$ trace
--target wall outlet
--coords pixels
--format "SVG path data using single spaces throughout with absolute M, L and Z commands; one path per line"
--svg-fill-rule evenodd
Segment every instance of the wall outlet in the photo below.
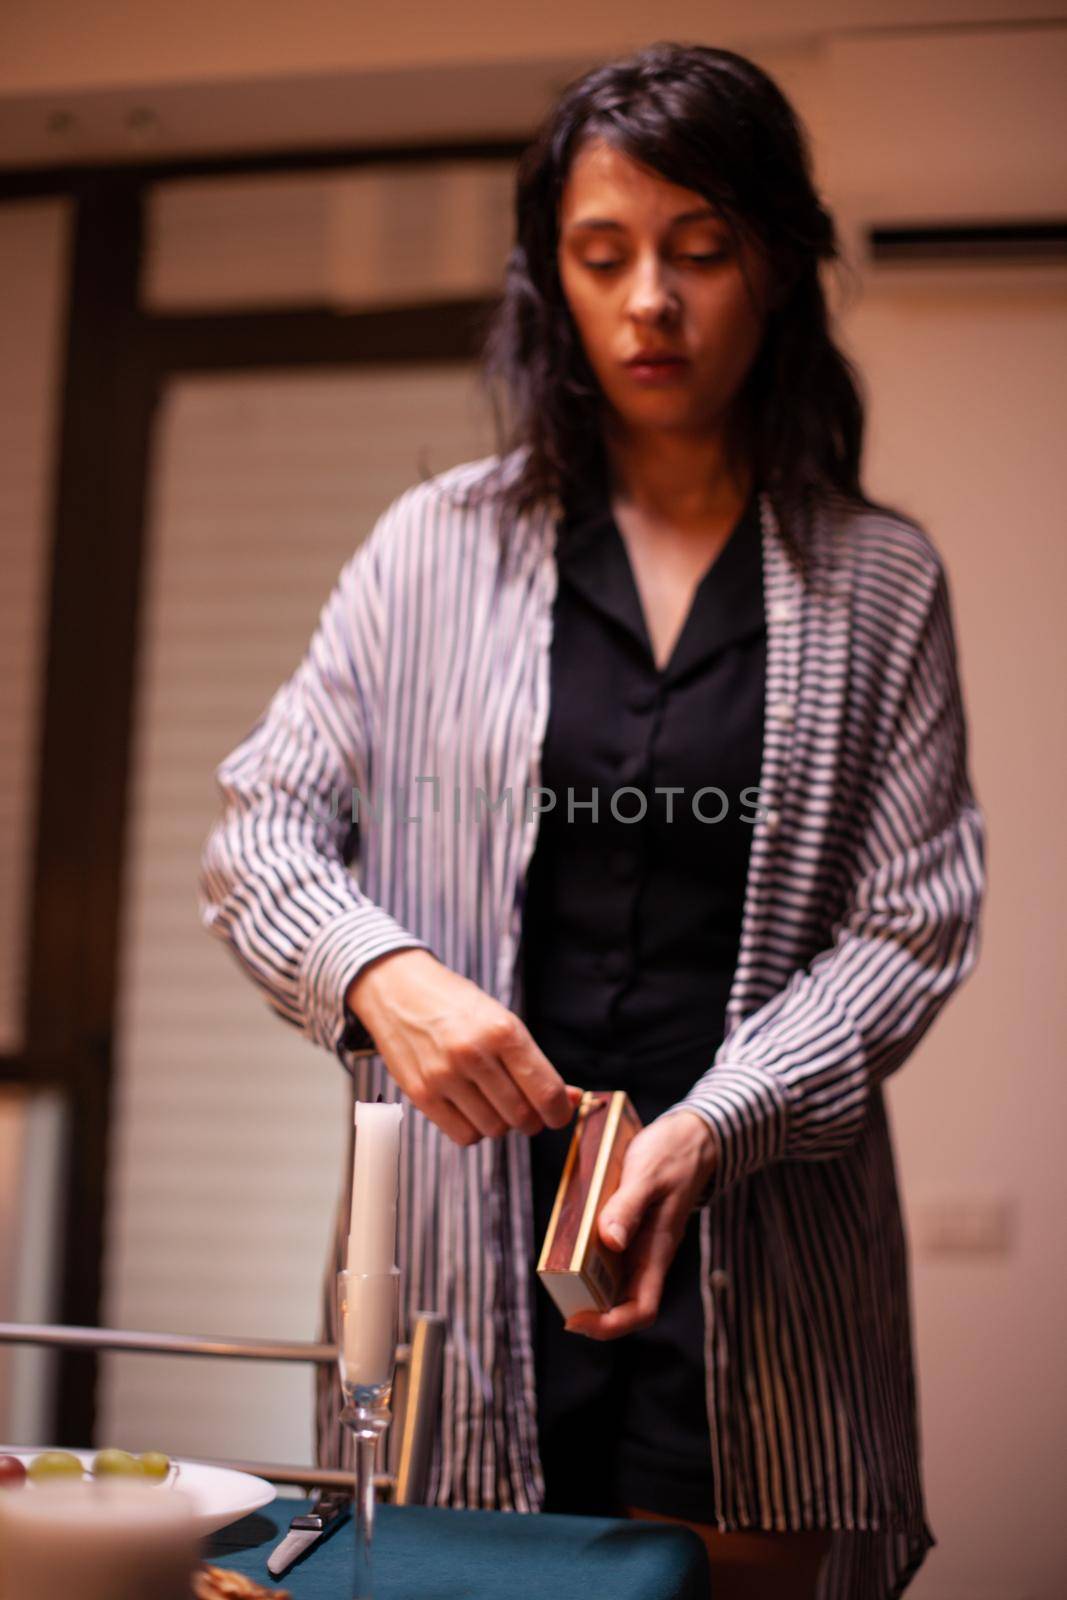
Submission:
M 1013 1253 L 1017 1235 L 1017 1213 L 1015 1201 L 1006 1197 L 961 1196 L 927 1199 L 916 1207 L 916 1242 L 924 1255 L 1003 1256 Z

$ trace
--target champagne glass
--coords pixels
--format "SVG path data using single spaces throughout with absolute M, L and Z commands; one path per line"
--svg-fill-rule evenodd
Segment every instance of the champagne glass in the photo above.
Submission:
M 355 1475 L 354 1502 L 355 1558 L 353 1600 L 373 1600 L 372 1551 L 375 1502 L 374 1471 L 378 1442 L 392 1420 L 391 1404 L 399 1329 L 399 1267 L 387 1271 L 368 1273 L 340 1271 L 337 1278 L 338 1314 L 338 1362 L 344 1405 L 340 1419 L 355 1437 Z

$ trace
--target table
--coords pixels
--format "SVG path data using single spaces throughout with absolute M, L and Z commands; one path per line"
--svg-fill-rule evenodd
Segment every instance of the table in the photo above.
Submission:
M 665 1600 L 710 1600 L 708 1564 L 704 1544 L 690 1528 L 632 1520 L 381 1504 L 375 1510 L 375 1600 L 516 1600 Z M 351 1600 L 354 1531 L 349 1517 L 278 1580 L 267 1573 L 266 1556 L 287 1530 L 290 1518 L 307 1510 L 308 1501 L 280 1499 L 211 1536 L 204 1545 L 204 1559 L 218 1567 L 235 1569 L 272 1588 L 288 1589 L 296 1600 Z

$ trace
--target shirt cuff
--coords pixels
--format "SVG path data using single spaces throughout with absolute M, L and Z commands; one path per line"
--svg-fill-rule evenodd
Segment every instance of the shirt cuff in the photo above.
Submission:
M 784 1086 L 769 1073 L 740 1064 L 727 1062 L 713 1066 L 682 1101 L 669 1108 L 669 1112 L 688 1110 L 701 1115 L 717 1138 L 718 1156 L 711 1178 L 696 1202 L 697 1209 L 717 1199 L 738 1181 L 784 1155 L 788 1128 L 788 1104 Z
M 374 1051 L 374 1041 L 365 1027 L 345 1005 L 345 996 L 351 983 L 370 962 L 385 954 L 405 949 L 431 949 L 426 943 L 407 931 L 381 908 L 370 904 L 343 913 L 320 929 L 308 947 L 301 975 L 300 1002 L 307 1037 L 339 1056 L 345 1051 Z

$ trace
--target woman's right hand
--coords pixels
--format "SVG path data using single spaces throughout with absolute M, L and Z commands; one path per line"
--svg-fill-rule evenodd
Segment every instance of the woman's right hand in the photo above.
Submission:
M 407 949 L 375 959 L 355 978 L 346 992 L 346 1004 L 370 1032 L 390 1074 L 411 1102 L 459 1145 L 472 1145 L 484 1137 L 499 1137 L 513 1128 L 532 1135 L 548 1127 L 561 1128 L 570 1120 L 583 1091 L 565 1083 L 536 1044 L 520 1018 L 467 979 L 450 970 L 427 950 Z

